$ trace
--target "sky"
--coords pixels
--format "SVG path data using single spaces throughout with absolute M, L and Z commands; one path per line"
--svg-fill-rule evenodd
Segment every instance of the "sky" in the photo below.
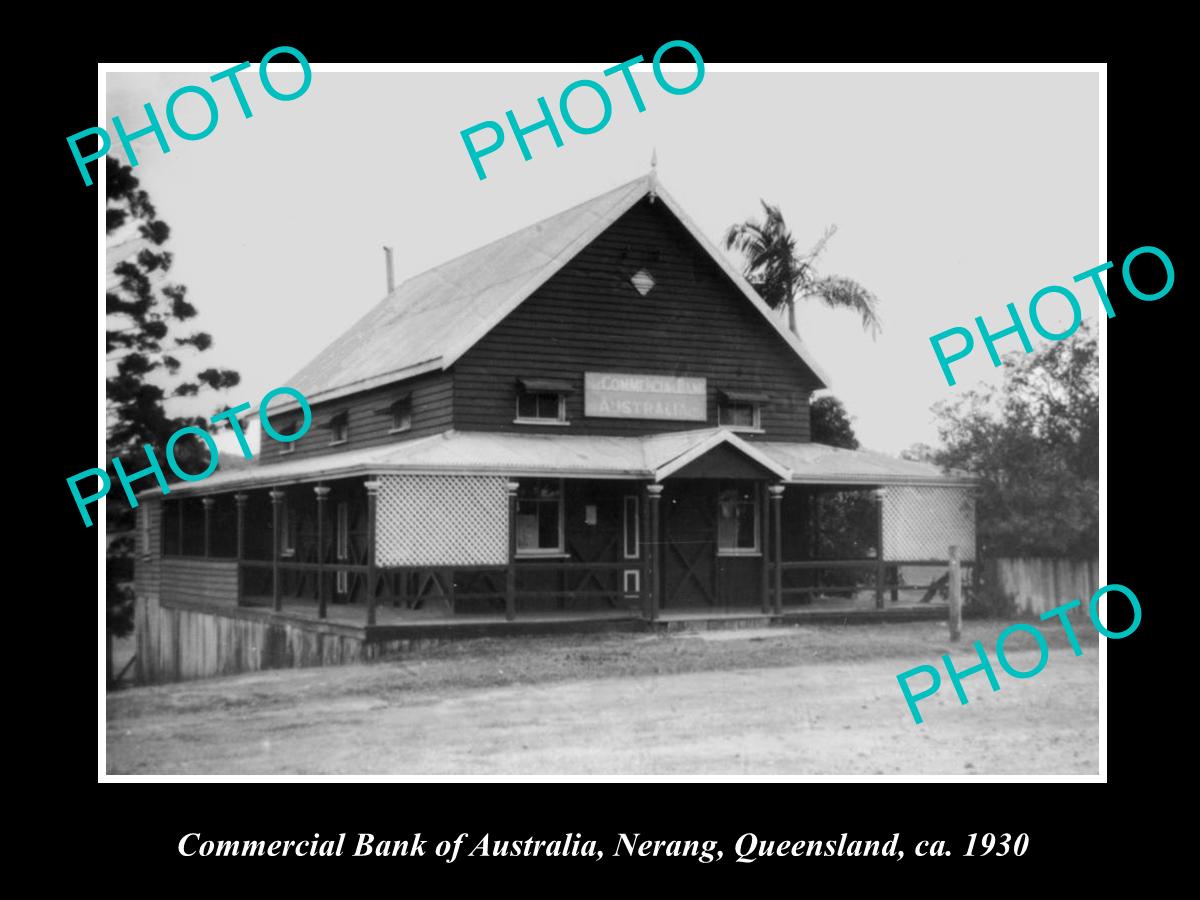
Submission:
M 241 78 L 254 117 L 245 120 L 228 86 L 215 86 L 219 123 L 208 137 L 188 143 L 167 132 L 172 152 L 163 154 L 152 137 L 136 142 L 137 176 L 171 231 L 172 281 L 184 284 L 200 313 L 194 327 L 211 332 L 215 345 L 196 362 L 239 370 L 243 384 L 226 396 L 179 400 L 175 413 L 209 414 L 223 403 L 252 402 L 286 380 L 386 294 L 383 245 L 395 247 L 396 282 L 647 173 L 653 150 L 662 184 L 715 244 L 730 224 L 761 214 L 760 198 L 779 205 L 800 247 L 810 246 L 833 224 L 838 230 L 819 262 L 820 273 L 850 276 L 879 296 L 883 332 L 873 341 L 854 313 L 807 301 L 798 308 L 798 330 L 851 415 L 862 446 L 895 454 L 916 443 L 938 443 L 931 406 L 979 383 L 1000 380 L 977 337 L 976 353 L 954 366 L 958 386 L 948 387 L 930 347 L 930 336 L 980 316 L 996 331 L 1006 326 L 1009 301 L 1024 313 L 1034 292 L 1099 264 L 1098 75 L 1074 73 L 750 73 L 707 70 L 701 85 L 685 96 L 664 93 L 646 65 L 635 76 L 647 109 L 638 113 L 620 79 L 577 72 L 351 73 L 315 70 L 307 93 L 288 103 L 269 98 L 254 75 L 255 65 Z M 533 159 L 524 161 L 511 134 L 501 150 L 484 158 L 487 180 L 477 179 L 459 132 L 511 109 L 522 125 L 536 121 L 539 95 L 555 110 L 564 87 L 583 76 L 606 82 L 614 109 L 606 128 L 587 136 L 562 128 L 563 147 L 556 148 L 545 128 L 527 136 Z M 148 101 L 163 119 L 166 100 L 179 86 L 207 83 L 209 72 L 108 73 L 106 116 L 120 115 L 129 130 L 145 125 Z M 194 94 L 177 106 L 180 125 L 198 131 L 208 119 Z M 599 102 L 585 90 L 572 97 L 571 112 L 584 124 L 599 118 Z M 1040 313 L 1050 329 L 1067 322 L 1066 304 L 1052 299 Z M 1094 321 L 1100 308 L 1096 294 L 1080 289 L 1085 317 Z M 299 75 L 279 74 L 274 83 L 284 93 L 299 85 Z M 1009 337 L 999 350 L 1019 349 L 1019 340 Z M 691 79 L 684 73 L 667 74 L 681 85 Z

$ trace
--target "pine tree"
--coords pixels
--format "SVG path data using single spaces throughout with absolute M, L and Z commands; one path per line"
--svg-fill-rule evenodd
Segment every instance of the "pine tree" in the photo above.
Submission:
M 165 403 L 171 398 L 195 396 L 205 389 L 223 391 L 240 383 L 239 373 L 227 369 L 207 368 L 185 377 L 183 354 L 204 352 L 212 346 L 212 336 L 202 331 L 179 335 L 177 328 L 197 315 L 184 286 L 167 281 L 173 255 L 164 247 L 171 233 L 130 168 L 111 156 L 107 161 L 107 195 L 106 228 L 109 275 L 106 296 L 106 377 L 107 456 L 130 460 L 129 471 L 144 467 L 146 447 L 154 447 L 160 461 L 167 439 L 180 428 L 191 424 L 212 430 L 211 421 L 202 417 L 169 415 Z M 134 513 L 116 494 L 107 504 L 108 547 L 107 566 L 108 627 L 116 636 L 127 634 L 132 628 L 132 591 L 128 584 L 132 578 Z M 201 471 L 207 464 L 207 448 L 201 440 L 180 440 L 176 446 L 176 457 L 185 471 Z

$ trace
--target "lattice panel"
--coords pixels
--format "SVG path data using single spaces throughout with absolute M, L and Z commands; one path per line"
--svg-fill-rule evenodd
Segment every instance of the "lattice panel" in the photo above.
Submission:
M 506 478 L 489 476 L 418 475 L 390 475 L 379 477 L 376 557 L 379 566 L 507 565 L 508 560 L 508 504 Z
M 961 487 L 888 486 L 883 499 L 883 559 L 899 561 L 947 560 L 949 546 L 957 545 L 960 560 L 975 560 L 975 504 L 970 489 Z

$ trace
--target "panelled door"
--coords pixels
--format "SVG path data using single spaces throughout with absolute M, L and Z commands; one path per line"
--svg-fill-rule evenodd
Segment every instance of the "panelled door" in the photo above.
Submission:
M 661 550 L 662 594 L 662 608 L 672 610 L 713 607 L 718 604 L 716 589 L 716 482 L 703 480 L 685 480 L 665 483 L 661 502 L 662 536 Z

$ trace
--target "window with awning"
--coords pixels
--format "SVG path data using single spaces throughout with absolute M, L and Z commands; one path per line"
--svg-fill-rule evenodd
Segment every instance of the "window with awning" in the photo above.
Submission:
M 562 379 L 531 377 L 523 377 L 518 379 L 516 423 L 544 423 L 549 422 L 566 423 L 566 396 L 575 390 L 572 382 Z
M 737 389 L 718 389 L 718 425 L 735 429 L 761 430 L 761 407 L 770 401 L 769 395 L 760 391 Z
M 332 417 L 329 423 L 329 427 L 331 432 L 331 444 L 335 444 L 342 443 L 348 440 L 348 429 L 349 415 L 348 411 L 342 411 Z
M 411 393 L 406 393 L 395 399 L 389 406 L 387 411 L 391 419 L 391 432 L 405 431 L 412 427 L 412 398 Z

